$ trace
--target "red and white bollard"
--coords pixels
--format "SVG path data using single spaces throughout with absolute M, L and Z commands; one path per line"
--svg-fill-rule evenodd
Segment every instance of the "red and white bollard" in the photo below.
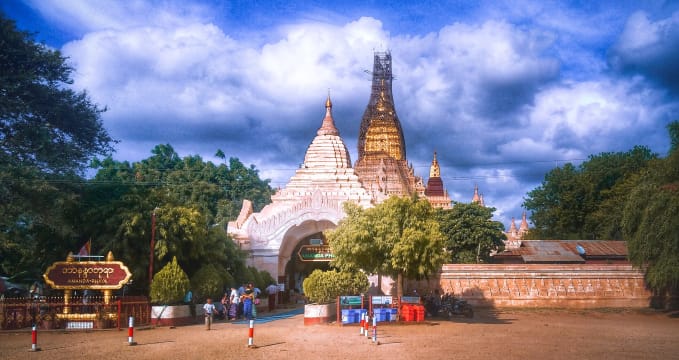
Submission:
M 253 348 L 255 347 L 254 342 L 254 320 L 250 319 L 252 320 L 249 320 L 249 329 L 248 346 L 249 348 Z
M 37 345 L 37 327 L 34 323 L 32 327 L 32 340 L 31 351 L 40 351 L 40 349 Z
M 366 314 L 362 312 L 361 311 L 360 320 L 360 335 L 362 335 L 364 334 L 364 330 L 365 318 Z
M 137 345 L 137 343 L 133 340 L 134 326 L 134 317 L 130 316 L 129 318 L 128 325 L 128 345 L 132 346 L 133 345 Z
M 364 334 L 367 339 L 369 336 L 369 329 L 370 319 L 369 314 L 366 313 L 365 315 L 364 328 Z

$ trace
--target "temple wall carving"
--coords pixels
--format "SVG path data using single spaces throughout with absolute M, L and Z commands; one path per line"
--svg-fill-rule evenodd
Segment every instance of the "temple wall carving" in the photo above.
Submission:
M 267 216 L 259 216 L 255 215 L 252 219 L 246 226 L 253 247 L 279 248 L 281 240 L 285 232 L 293 226 L 308 220 L 329 220 L 337 223 L 344 215 L 342 207 L 343 200 L 333 199 L 315 192 L 315 196 L 306 196 L 292 206 Z
M 613 265 L 591 264 L 569 265 L 547 264 L 485 265 L 448 264 L 443 266 L 441 273 L 427 281 L 409 281 L 406 286 L 406 292 L 416 288 L 420 295 L 438 288 L 443 292 L 451 292 L 469 301 L 472 305 L 500 307 L 549 307 L 572 308 L 633 307 L 649 307 L 652 293 L 646 288 L 643 272 L 630 265 Z

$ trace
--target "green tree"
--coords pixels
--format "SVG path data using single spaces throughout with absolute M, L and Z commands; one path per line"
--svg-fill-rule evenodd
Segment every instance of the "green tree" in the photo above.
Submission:
M 92 103 L 85 92 L 78 93 L 70 89 L 72 68 L 66 64 L 66 59 L 60 53 L 34 41 L 31 34 L 17 30 L 14 22 L 0 14 L 0 69 L 0 115 L 0 159 L 4 165 L 25 166 L 34 167 L 43 172 L 50 173 L 67 173 L 83 169 L 94 154 L 110 154 L 112 140 L 104 129 L 100 114 L 104 111 Z
M 484 207 L 474 203 L 469 204 L 455 203 L 451 209 L 442 209 L 438 211 L 437 216 L 440 225 L 440 229 L 446 239 L 445 247 L 449 255 L 449 260 L 453 263 L 473 263 L 490 262 L 492 252 L 501 250 L 503 246 L 503 241 L 506 237 L 503 232 L 504 228 L 503 223 L 492 220 L 494 208 Z
M 656 294 L 662 297 L 667 294 L 676 297 L 679 293 L 679 216 L 679 152 L 674 144 L 679 143 L 679 122 L 675 121 L 668 126 L 672 145 L 671 152 L 667 158 L 653 161 L 646 170 L 641 173 L 638 184 L 630 193 L 623 212 L 622 227 L 624 237 L 627 241 L 630 260 L 636 265 L 646 270 L 646 281 Z M 671 303 L 667 306 L 678 306 Z
M 647 166 L 648 162 L 658 157 L 645 147 L 637 146 L 628 152 L 604 153 L 590 157 L 578 167 L 569 163 L 552 170 L 545 175 L 545 179 L 539 187 L 529 192 L 524 202 L 524 207 L 532 212 L 531 219 L 535 226 L 531 231 L 530 238 L 549 239 L 607 239 L 620 237 L 620 221 L 625 198 L 622 188 L 615 189 L 616 186 L 625 182 Z
M 258 178 L 256 170 L 249 171 L 236 159 L 230 159 L 234 171 L 225 164 L 216 165 L 204 161 L 198 156 L 180 157 L 169 144 L 155 146 L 149 158 L 133 163 L 115 161 L 110 158 L 94 161 L 92 165 L 98 169 L 96 176 L 86 185 L 82 203 L 87 205 L 81 220 L 83 232 L 93 236 L 93 247 L 99 251 L 111 250 L 119 258 L 128 262 L 135 279 L 135 290 L 143 291 L 147 285 L 148 273 L 152 219 L 155 215 L 155 227 L 154 268 L 158 269 L 174 256 L 191 278 L 203 265 L 211 264 L 218 268 L 227 270 L 233 278 L 239 278 L 243 272 L 245 261 L 244 254 L 225 233 L 226 222 L 237 215 L 244 197 L 258 194 L 260 205 L 270 200 L 271 191 L 267 180 L 263 181 Z
M 626 200 L 624 191 L 628 189 L 629 185 L 634 183 L 637 174 L 648 165 L 649 161 L 658 157 L 645 146 L 634 146 L 630 151 L 613 153 L 602 153 L 596 156 L 590 156 L 588 160 L 581 165 L 581 174 L 590 187 L 590 206 L 587 210 L 587 216 L 585 216 L 581 238 L 604 239 L 614 239 L 618 240 L 622 238 L 620 226 L 624 204 Z
M 545 179 L 540 187 L 529 192 L 523 206 L 532 212 L 531 219 L 534 225 L 532 232 L 545 239 L 563 238 L 561 239 L 580 238 L 579 233 L 583 221 L 584 207 L 586 195 L 586 185 L 578 175 L 577 169 L 570 163 L 554 169 L 545 175 Z
M 397 277 L 397 295 L 402 296 L 404 278 L 420 279 L 438 271 L 445 259 L 444 246 L 444 238 L 439 230 L 434 211 L 428 201 L 415 198 L 403 198 L 394 196 L 372 208 L 363 210 L 351 202 L 345 205 L 346 218 L 341 220 L 337 228 L 326 233 L 331 248 L 335 256 L 332 265 L 346 271 L 354 271 L 360 269 L 367 272 Z
M 85 165 L 93 156 L 111 154 L 113 141 L 104 128 L 100 116 L 103 110 L 91 102 L 86 93 L 72 90 L 71 68 L 60 53 L 34 41 L 32 35 L 17 29 L 13 22 L 0 13 L 0 272 L 13 273 L 19 271 L 29 271 L 37 277 L 47 264 L 55 260 L 63 260 L 67 252 L 87 241 L 80 237 L 73 221 L 78 212 L 79 190 Z
M 212 264 L 207 264 L 198 270 L 190 280 L 191 288 L 194 293 L 194 298 L 196 302 L 202 303 L 209 297 L 213 299 L 220 299 L 222 294 L 224 293 L 225 280 L 228 279 L 228 273 L 224 270 L 216 267 Z

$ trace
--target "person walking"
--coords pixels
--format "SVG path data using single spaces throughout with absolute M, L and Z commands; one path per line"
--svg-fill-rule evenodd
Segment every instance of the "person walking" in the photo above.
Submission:
M 276 298 L 278 290 L 278 288 L 276 284 L 272 283 L 266 288 L 266 291 L 268 295 L 268 311 L 270 312 L 274 310 L 276 306 Z
M 214 304 L 213 305 L 212 300 L 211 298 L 207 298 L 206 303 L 203 307 L 205 314 L 205 320 L 206 330 L 210 330 L 213 318 L 213 316 L 216 312 L 216 308 Z

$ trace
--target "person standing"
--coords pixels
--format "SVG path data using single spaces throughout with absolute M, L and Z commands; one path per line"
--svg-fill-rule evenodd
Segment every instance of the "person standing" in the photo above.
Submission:
M 242 297 L 244 294 L 247 286 L 244 282 L 238 289 L 238 295 L 241 300 L 238 305 L 238 315 L 239 319 L 244 313 L 244 312 L 243 308 L 244 304 L 242 300 Z
M 220 319 L 228 319 L 229 301 L 229 295 L 225 292 L 221 300 L 221 304 Z
M 239 297 L 237 289 L 235 287 L 231 287 L 231 290 L 229 300 L 230 306 L 229 304 L 229 309 L 228 316 L 230 320 L 236 320 L 238 315 L 238 308 L 240 301 L 240 297 Z
M 213 318 L 213 316 L 216 312 L 216 308 L 214 304 L 213 305 L 212 300 L 211 298 L 207 298 L 206 303 L 203 307 L 205 314 L 205 320 L 206 330 L 210 330 Z
M 270 312 L 274 310 L 276 306 L 276 298 L 278 290 L 278 286 L 276 284 L 272 283 L 266 288 L 266 291 L 268 295 L 268 311 Z
M 243 315 L 246 320 L 251 320 L 253 317 L 254 295 L 253 289 L 249 285 L 245 290 L 244 294 L 241 297 L 241 301 L 243 304 Z

